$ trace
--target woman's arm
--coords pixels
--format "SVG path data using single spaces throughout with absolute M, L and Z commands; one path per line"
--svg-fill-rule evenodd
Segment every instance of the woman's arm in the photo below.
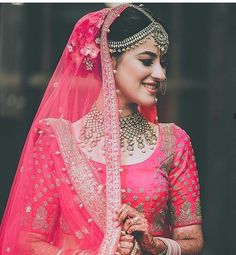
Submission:
M 31 232 L 23 232 L 22 235 L 25 236 L 21 239 L 22 245 L 22 249 L 21 249 L 19 254 L 40 255 L 78 255 L 83 254 L 85 253 L 78 250 L 66 248 L 61 248 L 56 246 L 51 243 L 48 243 L 47 240 L 46 236 L 39 234 Z M 88 250 L 86 254 L 90 254 Z
M 184 255 L 196 255 L 201 254 L 201 253 L 203 249 L 203 238 L 202 229 L 201 225 L 190 225 L 192 226 L 188 226 L 174 229 L 172 234 L 172 238 L 177 241 L 181 248 L 181 254 Z
M 166 239 L 154 237 L 150 234 L 147 220 L 142 215 L 135 213 L 130 208 L 128 211 L 133 219 L 127 219 L 125 223 L 125 230 L 129 233 L 136 231 L 142 232 L 139 242 L 144 253 L 151 254 L 161 254 L 170 246 L 167 253 L 169 255 L 173 254 L 178 255 L 182 254 L 187 255 L 196 255 L 200 254 L 203 248 L 203 237 L 201 227 L 202 220 L 201 215 L 200 199 L 198 175 L 194 155 L 189 136 L 181 129 L 175 126 L 175 133 L 176 140 L 175 153 L 173 161 L 173 165 L 168 175 L 169 183 L 169 199 L 168 203 L 169 217 L 169 224 L 172 230 L 171 239 Z M 118 221 L 121 222 L 127 217 L 127 208 L 123 208 L 122 212 L 118 211 Z
M 179 228 L 173 230 L 172 237 L 172 245 L 176 246 L 176 251 L 172 249 L 168 251 L 167 249 L 168 245 L 164 245 L 171 241 L 170 239 L 154 237 L 147 233 L 143 233 L 143 235 L 141 239 L 140 240 L 140 244 L 143 251 L 151 255 L 152 254 L 161 254 L 176 255 L 180 255 L 180 253 L 179 253 L 181 250 L 181 255 L 199 255 L 202 253 L 203 247 L 203 238 L 201 225 L 190 225 L 192 226 L 188 226 Z M 166 250 L 166 254 L 165 252 L 161 253 L 160 250 Z M 176 241 L 176 243 L 174 242 L 173 241 Z M 177 250 L 179 250 L 179 251 L 178 253 Z

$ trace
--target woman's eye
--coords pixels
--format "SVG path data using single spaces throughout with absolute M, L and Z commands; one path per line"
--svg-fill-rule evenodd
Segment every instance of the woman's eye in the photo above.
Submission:
M 144 66 L 151 66 L 153 64 L 153 60 L 151 59 L 142 59 L 140 60 Z
M 166 59 L 164 59 L 160 61 L 161 66 L 164 68 L 165 68 L 169 65 L 168 64 Z

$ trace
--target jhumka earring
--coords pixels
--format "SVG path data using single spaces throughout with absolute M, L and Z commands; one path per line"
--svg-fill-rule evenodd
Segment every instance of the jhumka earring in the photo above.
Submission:
M 161 83 L 160 81 L 160 87 L 161 95 L 165 95 L 166 93 L 166 81 L 162 81 Z

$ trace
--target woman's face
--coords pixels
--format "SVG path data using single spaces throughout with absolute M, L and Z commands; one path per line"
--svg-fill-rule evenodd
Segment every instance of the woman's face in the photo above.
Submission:
M 165 73 L 165 69 L 161 65 L 161 61 L 158 47 L 154 45 L 154 39 L 153 38 L 145 40 L 147 41 L 126 52 L 117 60 L 113 59 L 113 66 L 117 71 L 115 77 L 116 86 L 120 91 L 119 95 L 119 99 L 123 105 L 128 105 L 133 103 L 144 106 L 150 106 L 154 104 L 156 95 L 158 90 L 160 86 L 160 82 L 166 79 Z

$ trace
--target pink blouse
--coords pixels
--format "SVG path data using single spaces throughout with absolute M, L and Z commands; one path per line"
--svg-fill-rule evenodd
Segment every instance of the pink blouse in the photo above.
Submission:
M 167 153 L 164 149 L 164 137 L 162 124 L 160 124 L 160 139 L 152 155 L 146 160 L 137 164 L 127 165 L 123 165 L 121 169 L 121 179 L 122 203 L 128 204 L 139 211 L 145 214 L 150 224 L 150 231 L 155 236 L 170 237 L 171 229 L 195 224 L 201 224 L 200 191 L 197 168 L 193 151 L 189 137 L 184 130 L 174 124 L 174 135 L 175 141 L 173 158 L 170 154 L 168 163 Z M 94 166 L 99 170 L 104 182 L 105 180 L 105 168 L 103 164 L 94 161 Z
M 201 224 L 201 213 L 200 206 L 198 174 L 189 136 L 187 135 L 185 131 L 173 124 L 160 124 L 160 138 L 157 145 L 152 154 L 147 160 L 136 164 L 122 166 L 121 177 L 121 193 L 122 203 L 127 203 L 141 212 L 145 214 L 150 224 L 150 230 L 154 236 L 170 237 L 171 229 L 194 224 Z M 57 188 L 62 185 L 67 185 L 74 194 L 76 194 L 75 188 L 67 174 L 59 149 L 57 139 L 50 128 L 50 131 L 41 133 L 36 141 L 33 155 L 32 188 L 33 191 L 31 203 L 25 205 L 25 217 L 30 214 L 31 222 L 30 228 L 33 232 L 45 236 L 45 241 L 52 242 L 56 240 L 59 247 L 64 246 L 64 241 L 63 236 L 67 235 L 74 236 L 64 219 L 63 214 L 60 208 L 60 195 Z M 104 164 L 92 161 L 95 171 L 102 183 L 105 183 L 105 169 Z M 86 228 L 76 234 L 76 238 L 82 241 L 83 237 L 86 233 Z M 62 173 L 60 177 L 56 174 L 58 167 Z M 70 239 L 70 248 L 76 248 L 76 247 Z M 68 201 L 69 208 L 71 201 Z M 53 237 L 57 234 L 57 238 Z

